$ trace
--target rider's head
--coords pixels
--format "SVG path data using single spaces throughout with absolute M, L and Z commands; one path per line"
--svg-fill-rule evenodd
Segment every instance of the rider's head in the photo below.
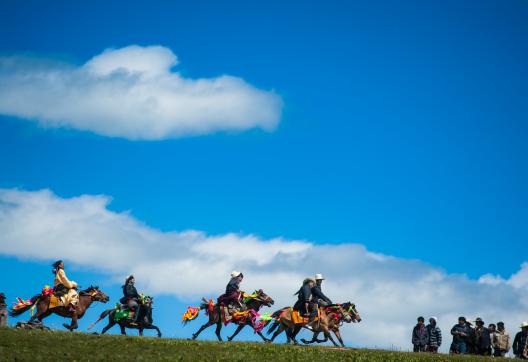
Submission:
M 237 271 L 233 271 L 230 276 L 232 277 L 230 278 L 239 278 L 241 281 L 243 278 L 243 276 L 242 272 Z
M 64 269 L 64 262 L 61 260 L 59 260 L 52 264 L 53 269 L 53 273 L 55 274 L 57 273 L 59 269 Z
M 320 286 L 322 284 L 323 280 L 325 280 L 323 276 L 321 275 L 323 274 L 316 274 L 315 277 L 316 284 Z
M 133 284 L 135 283 L 135 279 L 133 275 L 131 275 L 128 277 L 127 278 L 125 282 L 125 286 L 127 284 Z

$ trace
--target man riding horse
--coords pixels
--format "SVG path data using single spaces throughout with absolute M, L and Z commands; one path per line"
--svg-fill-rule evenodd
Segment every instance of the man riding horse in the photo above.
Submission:
M 122 286 L 123 292 L 123 296 L 120 300 L 121 304 L 125 306 L 131 311 L 133 315 L 131 319 L 131 324 L 137 323 L 137 317 L 138 319 L 140 305 L 139 302 L 140 296 L 136 289 L 134 285 L 135 283 L 135 279 L 133 275 L 131 275 L 125 280 L 125 284 Z
M 246 310 L 246 306 L 244 304 L 241 297 L 240 285 L 243 279 L 243 274 L 238 271 L 233 271 L 231 274 L 231 278 L 229 282 L 226 287 L 226 293 L 218 297 L 217 302 L 219 305 L 223 305 L 227 307 L 231 305 L 242 310 Z
M 311 278 L 305 278 L 300 289 L 294 294 L 298 296 L 298 299 L 294 305 L 292 310 L 298 311 L 300 315 L 313 319 L 317 312 L 317 308 L 312 298 L 312 289 L 315 287 L 316 283 L 315 279 Z
M 316 274 L 315 277 L 316 284 L 311 290 L 312 297 L 314 302 L 319 306 L 328 306 L 333 304 L 331 300 L 322 292 L 322 282 L 326 279 L 321 275 L 323 274 Z
M 79 298 L 76 288 L 77 290 L 78 284 L 74 281 L 70 281 L 66 275 L 64 268 L 64 263 L 62 260 L 58 260 L 53 264 L 53 268 L 52 273 L 56 274 L 55 275 L 54 284 L 54 294 L 59 297 L 64 306 L 67 307 L 70 312 L 74 312 L 79 300 Z

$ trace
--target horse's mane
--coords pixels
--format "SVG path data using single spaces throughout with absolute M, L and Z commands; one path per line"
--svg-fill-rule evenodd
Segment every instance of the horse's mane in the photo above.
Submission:
M 98 286 L 91 286 L 83 290 L 81 290 L 79 294 L 82 295 L 89 295 L 89 293 L 95 290 L 99 290 Z

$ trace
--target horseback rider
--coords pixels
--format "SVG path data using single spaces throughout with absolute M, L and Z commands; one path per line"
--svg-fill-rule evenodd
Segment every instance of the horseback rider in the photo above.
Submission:
M 313 301 L 319 306 L 328 306 L 333 304 L 331 300 L 322 292 L 322 284 L 323 280 L 325 280 L 323 276 L 319 273 L 315 275 L 315 279 L 316 283 L 314 287 L 311 290 Z
M 304 279 L 302 287 L 294 294 L 298 296 L 298 301 L 294 304 L 293 309 L 299 312 L 301 315 L 308 316 L 312 319 L 317 310 L 312 299 L 312 290 L 316 284 L 316 282 L 312 277 Z
M 217 303 L 228 307 L 230 303 L 231 304 L 238 307 L 242 310 L 245 310 L 246 308 L 241 299 L 240 283 L 242 282 L 243 278 L 243 274 L 238 271 L 233 271 L 230 276 L 232 277 L 226 287 L 226 292 L 218 298 Z
M 79 296 L 76 290 L 78 286 L 76 282 L 68 279 L 64 270 L 64 263 L 62 260 L 58 260 L 53 264 L 53 268 L 52 272 L 55 274 L 54 285 L 54 294 L 60 298 L 64 306 L 68 308 L 70 312 L 75 312 L 79 300 Z
M 122 287 L 123 291 L 123 297 L 119 300 L 122 304 L 127 306 L 130 311 L 134 313 L 134 317 L 132 321 L 133 323 L 137 323 L 139 312 L 139 302 L 140 296 L 136 289 L 134 285 L 135 283 L 135 279 L 133 275 L 129 275 L 125 281 L 125 283 Z

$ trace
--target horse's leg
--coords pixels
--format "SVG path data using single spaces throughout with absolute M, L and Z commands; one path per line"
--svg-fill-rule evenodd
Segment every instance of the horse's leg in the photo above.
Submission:
M 109 329 L 113 327 L 116 323 L 114 320 L 110 320 L 108 324 L 102 329 L 101 334 L 102 334 L 106 333 Z
M 298 334 L 302 327 L 300 325 L 296 325 L 291 333 L 291 338 L 294 344 L 297 345 L 298 343 L 296 339 L 297 334 Z
M 333 331 L 335 335 L 338 339 L 342 347 L 345 347 L 344 343 L 342 339 L 342 337 L 340 333 L 340 330 L 338 329 L 337 329 L 333 330 Z
M 330 339 L 330 340 L 336 348 L 338 345 L 333 338 L 328 328 L 323 326 L 324 327 L 322 327 L 325 338 L 326 339 Z
M 300 340 L 305 344 L 312 344 L 316 342 L 320 343 L 319 342 L 317 338 L 320 332 L 313 332 L 313 335 L 311 340 L 309 341 L 305 340 L 304 338 Z
M 158 337 L 161 337 L 162 335 L 160 330 L 157 326 L 153 325 L 147 325 L 149 326 L 145 326 L 142 328 L 150 330 L 153 329 L 157 331 Z
M 34 315 L 31 316 L 28 322 L 29 323 L 34 322 L 36 318 L 38 321 L 42 323 L 42 319 L 43 319 L 51 314 L 49 311 L 46 304 L 39 300 L 36 307 L 37 311 Z M 46 314 L 46 312 L 49 312 L 49 313 Z
M 246 324 L 239 324 L 237 328 L 233 334 L 232 336 L 228 337 L 228 341 L 232 341 L 237 334 L 244 328 Z
M 207 322 L 199 328 L 199 330 L 192 335 L 192 338 L 193 340 L 197 338 L 202 331 L 216 323 L 215 322 L 213 318 L 212 320 L 211 317 L 208 322 Z
M 222 323 L 220 319 L 215 323 L 217 324 L 216 328 L 215 333 L 216 334 L 219 341 L 223 341 L 221 337 L 221 336 L 220 332 L 222 327 Z
M 271 339 L 271 342 L 273 342 L 278 335 L 283 332 L 285 328 L 283 324 L 281 323 L 277 329 L 274 333 Z
M 76 312 L 73 312 L 71 315 L 71 321 L 70 325 L 68 325 L 65 323 L 64 322 L 63 326 L 71 331 L 72 331 L 78 328 L 78 322 L 77 324 L 78 317 Z
M 126 335 L 125 325 L 123 323 L 119 323 L 120 328 L 121 332 L 122 335 Z
M 139 336 L 143 336 L 143 329 L 144 328 L 140 327 L 138 329 L 139 333 Z
M 270 340 L 264 336 L 262 332 L 260 332 L 260 331 L 256 333 L 262 338 L 264 342 L 268 342 Z

